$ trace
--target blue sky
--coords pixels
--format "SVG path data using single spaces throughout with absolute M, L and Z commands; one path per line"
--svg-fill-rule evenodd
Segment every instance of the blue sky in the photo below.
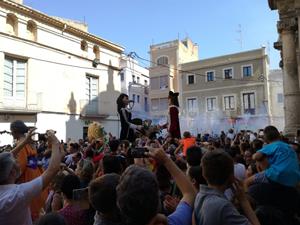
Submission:
M 150 44 L 155 44 L 179 38 L 183 39 L 187 36 L 199 45 L 199 55 L 201 59 L 252 49 L 259 48 L 263 45 L 266 46 L 270 53 L 270 65 L 273 69 L 278 68 L 279 60 L 279 52 L 273 48 L 273 44 L 277 39 L 276 23 L 278 19 L 278 15 L 276 11 L 271 11 L 268 6 L 267 0 L 157 0 L 23 0 L 26 5 L 50 15 L 62 17 L 87 22 L 89 26 L 89 31 L 94 34 L 123 46 L 126 52 L 136 51 L 142 57 L 149 58 L 148 52 Z M 241 25 L 243 45 L 241 49 L 240 41 L 239 24 Z

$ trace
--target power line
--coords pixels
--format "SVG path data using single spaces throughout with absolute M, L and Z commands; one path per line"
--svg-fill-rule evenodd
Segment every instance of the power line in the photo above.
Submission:
M 178 72 L 185 73 L 190 73 L 198 76 L 207 77 L 207 75 L 202 74 L 198 73 L 194 73 L 196 72 L 188 70 L 183 70 L 175 68 L 171 68 L 170 65 L 160 64 L 157 63 L 139 56 L 136 52 L 131 52 L 127 54 L 128 56 L 134 58 L 132 59 L 137 58 L 141 60 L 146 61 L 157 66 L 157 65 L 168 68 L 174 70 Z M 254 80 L 248 80 L 232 78 L 229 80 L 233 80 L 243 82 L 248 82 L 246 83 L 253 82 L 264 81 L 275 82 L 282 83 L 281 81 L 269 80 L 263 75 L 261 75 L 260 77 L 259 75 L 258 81 Z M 214 78 L 224 80 L 224 78 L 222 77 L 214 76 Z

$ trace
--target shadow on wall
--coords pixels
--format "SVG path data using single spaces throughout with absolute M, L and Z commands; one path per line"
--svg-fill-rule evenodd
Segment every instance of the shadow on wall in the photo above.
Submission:
M 81 138 L 82 138 L 83 133 L 82 128 L 83 123 L 78 114 L 77 113 L 77 105 L 76 101 L 74 97 L 74 93 L 72 92 L 71 91 L 71 96 L 67 106 L 68 106 L 69 111 L 70 115 L 69 114 L 69 119 L 66 123 L 66 141 L 67 141 L 69 137 L 72 140 L 76 141 Z
M 115 89 L 114 80 L 115 76 L 118 74 L 116 68 L 113 67 L 110 60 L 107 73 L 103 73 L 99 76 L 98 83 L 98 87 L 101 87 L 101 83 L 103 83 L 106 79 L 106 75 L 108 81 L 106 87 L 103 91 L 99 92 L 97 97 L 89 100 L 83 100 L 85 99 L 79 101 L 79 110 L 77 110 L 77 105 L 76 101 L 74 97 L 74 93 L 72 91 L 68 106 L 70 114 L 69 120 L 66 123 L 66 139 L 70 138 L 77 141 L 78 139 L 85 138 L 87 134 L 87 128 L 90 123 L 94 121 L 101 123 L 104 127 L 106 132 L 109 132 L 118 137 L 120 129 L 119 119 L 117 111 L 116 99 L 117 99 L 121 92 Z M 76 113 L 79 111 L 79 115 Z

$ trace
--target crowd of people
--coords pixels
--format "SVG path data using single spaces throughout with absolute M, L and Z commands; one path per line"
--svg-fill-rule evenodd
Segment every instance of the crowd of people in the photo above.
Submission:
M 217 136 L 207 134 L 194 137 L 186 130 L 182 139 L 169 137 L 163 138 L 157 135 L 141 134 L 131 142 L 117 139 L 111 135 L 106 135 L 102 132 L 100 124 L 94 123 L 89 128 L 89 133 L 97 133 L 97 135 L 89 134 L 87 140 L 69 141 L 65 143 L 59 141 L 51 129 L 45 135 L 41 135 L 38 142 L 34 142 L 31 137 L 35 134 L 35 129 L 30 129 L 21 121 L 16 121 L 11 124 L 11 133 L 16 141 L 15 147 L 10 151 L 0 153 L 0 224 L 11 225 L 93 225 L 152 225 L 156 224 L 185 225 L 195 224 L 200 225 L 236 224 L 289 225 L 300 224 L 300 199 L 299 195 L 300 169 L 300 145 L 295 142 L 288 142 L 273 125 L 267 127 L 261 132 L 256 133 L 248 131 L 235 132 L 230 130 Z
M 185 131 L 182 139 L 180 130 L 178 93 L 170 92 L 168 122 L 160 126 L 151 126 L 151 122 L 132 118 L 128 95 L 122 93 L 116 101 L 121 124 L 120 139 L 106 134 L 102 125 L 96 122 L 89 125 L 87 139 L 83 140 L 62 142 L 58 140 L 53 130 L 48 130 L 46 134 L 39 134 L 38 141 L 34 141 L 35 129 L 28 128 L 22 120 L 11 123 L 10 132 L 16 142 L 14 148 L 0 153 L 0 224 L 15 225 L 155 225 L 163 224 L 176 225 L 260 224 L 265 225 L 300 225 L 300 145 L 296 142 L 289 142 L 274 126 L 269 126 L 257 133 L 249 131 L 235 132 L 232 128 L 227 132 L 222 131 L 220 135 L 199 134 L 194 138 L 189 131 Z M 169 135 L 165 138 L 159 135 L 160 129 L 167 129 Z

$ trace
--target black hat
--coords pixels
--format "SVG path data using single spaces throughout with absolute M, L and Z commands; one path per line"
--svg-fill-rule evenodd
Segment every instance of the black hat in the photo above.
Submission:
M 169 97 L 178 97 L 179 95 L 179 93 L 177 92 L 173 93 L 175 92 L 169 91 Z

